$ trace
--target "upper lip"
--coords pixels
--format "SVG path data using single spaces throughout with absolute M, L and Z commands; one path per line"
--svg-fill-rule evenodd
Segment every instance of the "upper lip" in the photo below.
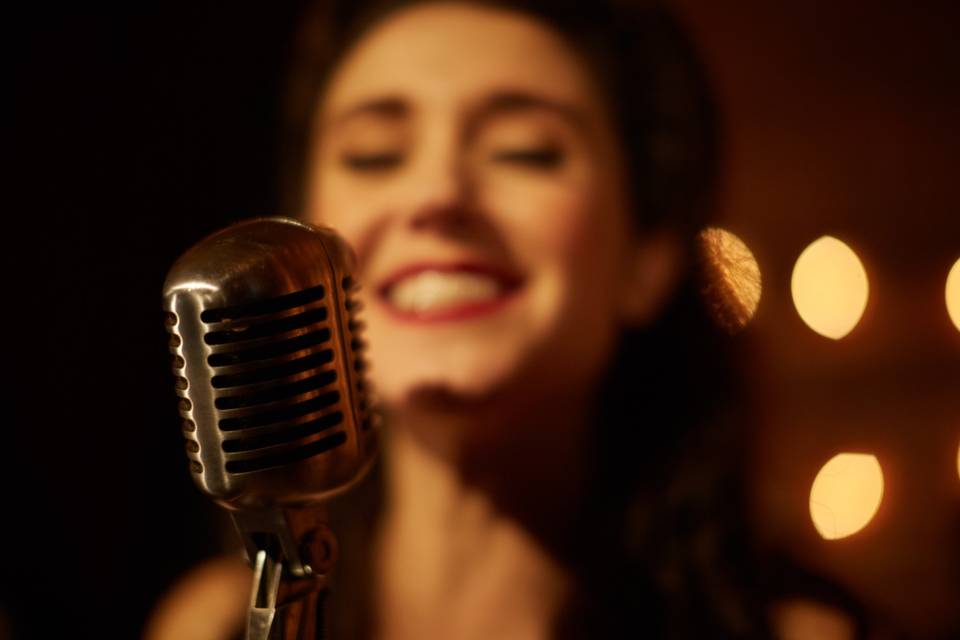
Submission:
M 497 281 L 504 290 L 514 289 L 522 284 L 524 278 L 515 271 L 485 261 L 465 259 L 452 261 L 421 261 L 409 263 L 395 270 L 377 285 L 376 290 L 380 296 L 386 296 L 392 287 L 402 280 L 426 271 L 447 272 L 466 272 L 484 275 L 492 278 Z

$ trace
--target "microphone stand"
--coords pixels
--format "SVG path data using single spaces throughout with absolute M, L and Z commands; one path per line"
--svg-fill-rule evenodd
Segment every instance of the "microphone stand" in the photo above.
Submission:
M 254 569 L 253 587 L 249 606 L 245 640 L 315 640 L 323 635 L 322 604 L 323 596 L 328 586 L 328 576 L 336 558 L 336 538 L 327 525 L 324 509 L 312 508 L 282 508 L 259 511 L 234 511 L 232 515 Z

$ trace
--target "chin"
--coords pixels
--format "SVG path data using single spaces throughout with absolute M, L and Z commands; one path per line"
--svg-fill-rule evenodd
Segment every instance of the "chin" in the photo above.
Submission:
M 399 316 L 380 300 L 372 299 L 367 315 L 371 365 L 370 376 L 384 406 L 396 422 L 408 414 L 423 420 L 432 412 L 448 422 L 488 423 L 496 420 L 504 426 L 536 414 L 547 403 L 556 403 L 559 394 L 576 393 L 584 388 L 583 378 L 592 374 L 605 349 L 595 341 L 600 332 L 581 332 L 567 321 L 578 307 L 568 304 L 570 294 L 551 280 L 540 281 L 528 280 L 528 286 L 516 292 L 505 304 L 472 317 L 420 322 Z
M 480 344 L 459 341 L 445 346 L 437 345 L 432 348 L 407 350 L 405 345 L 382 354 L 371 374 L 384 403 L 394 411 L 421 405 L 425 399 L 442 396 L 460 400 L 465 404 L 489 402 L 500 396 L 512 385 L 516 384 L 517 373 L 523 368 L 523 359 L 518 350 L 510 348 L 501 341 L 492 345 L 485 342 Z M 377 370 L 383 371 L 385 375 L 377 376 Z
M 495 307 L 471 317 L 433 318 L 423 321 L 402 317 L 381 302 L 374 300 L 368 309 L 367 317 L 371 367 L 370 376 L 383 403 L 392 411 L 400 411 L 438 393 L 467 402 L 491 401 L 515 382 L 541 339 L 537 319 L 531 312 L 525 295 L 517 295 Z

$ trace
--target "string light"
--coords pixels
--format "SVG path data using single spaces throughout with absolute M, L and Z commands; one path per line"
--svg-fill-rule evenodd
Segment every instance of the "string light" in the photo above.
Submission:
M 960 330 L 960 258 L 953 265 L 948 275 L 945 290 L 945 297 L 948 313 L 954 325 Z
M 814 331 L 828 338 L 840 339 L 847 335 L 858 323 L 864 312 L 868 298 L 869 290 L 866 272 L 858 256 L 848 245 L 831 236 L 823 236 L 809 245 L 798 258 L 792 274 L 791 287 L 794 304 L 802 320 Z
M 882 500 L 884 488 L 883 473 L 877 458 L 871 454 L 843 452 L 833 457 L 820 469 L 812 484 L 809 501 L 810 514 L 815 528 L 824 539 L 833 540 L 844 538 L 854 534 L 863 529 L 874 517 Z
M 719 228 L 707 228 L 700 233 L 700 247 L 704 262 L 706 283 L 704 292 L 711 314 L 720 325 L 732 333 L 744 328 L 753 317 L 759 304 L 762 288 L 761 272 L 753 254 L 745 243 L 733 233 Z

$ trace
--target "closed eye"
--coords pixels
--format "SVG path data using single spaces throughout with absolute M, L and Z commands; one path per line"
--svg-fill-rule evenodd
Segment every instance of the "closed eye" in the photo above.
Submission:
M 372 153 L 354 153 L 346 152 L 341 155 L 340 160 L 342 165 L 349 169 L 357 171 L 368 171 L 372 172 L 388 170 L 399 165 L 402 159 L 402 154 L 394 152 Z
M 551 169 L 559 167 L 564 159 L 564 153 L 557 147 L 543 147 L 541 148 L 517 149 L 504 149 L 495 151 L 492 155 L 492 159 L 497 162 L 526 165 L 539 169 Z

